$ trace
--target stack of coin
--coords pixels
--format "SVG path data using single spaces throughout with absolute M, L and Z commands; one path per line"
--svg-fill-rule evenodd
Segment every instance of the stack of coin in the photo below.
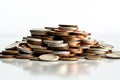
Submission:
M 119 52 L 114 52 L 112 51 L 113 47 L 112 45 L 106 44 L 103 42 L 98 41 L 95 39 L 91 39 L 90 36 L 92 34 L 85 31 L 79 30 L 77 25 L 69 25 L 59 24 L 59 26 L 57 27 L 45 27 L 45 29 L 35 28 L 30 30 L 31 34 L 31 36 L 23 37 L 22 41 L 16 41 L 15 43 L 11 44 L 5 48 L 5 50 L 0 53 L 0 58 L 15 58 L 24 59 L 28 59 L 36 61 L 40 60 L 45 61 L 55 61 L 59 60 L 70 61 L 75 61 L 81 58 L 83 58 L 89 60 L 97 60 L 103 58 L 115 59 L 119 59 L 120 57 Z

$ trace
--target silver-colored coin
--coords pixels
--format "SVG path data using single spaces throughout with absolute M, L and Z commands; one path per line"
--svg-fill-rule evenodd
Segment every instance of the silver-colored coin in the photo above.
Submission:
M 43 41 L 46 45 L 47 44 L 57 43 L 55 44 L 59 43 L 63 43 L 63 40 L 45 40 Z
M 31 50 L 27 50 L 21 47 L 17 47 L 17 50 L 28 54 L 32 54 L 33 52 Z
M 53 44 L 48 44 L 49 47 L 64 47 L 68 46 L 68 43 L 51 43 Z
M 53 51 L 54 54 L 70 54 L 70 51 Z
M 32 41 L 42 41 L 42 39 L 32 38 L 27 38 L 27 40 Z
M 40 55 L 39 58 L 40 60 L 47 61 L 55 61 L 59 60 L 59 56 L 52 54 L 42 54 L 44 55 Z
M 107 59 L 108 58 L 115 59 L 120 59 L 120 52 L 114 52 L 110 54 L 106 54 Z

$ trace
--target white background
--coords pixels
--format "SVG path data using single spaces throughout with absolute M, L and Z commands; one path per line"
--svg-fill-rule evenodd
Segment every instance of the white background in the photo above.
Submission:
M 75 24 L 79 26 L 79 30 L 80 29 L 93 33 L 92 34 L 100 33 L 98 34 L 105 34 L 109 35 L 114 34 L 118 34 L 120 33 L 118 27 L 119 29 L 120 23 L 120 0 L 0 0 L 0 35 L 3 36 L 6 34 L 13 35 L 15 34 L 16 35 L 24 36 L 29 34 L 29 30 L 33 28 L 43 27 L 48 26 L 58 26 L 58 24 Z

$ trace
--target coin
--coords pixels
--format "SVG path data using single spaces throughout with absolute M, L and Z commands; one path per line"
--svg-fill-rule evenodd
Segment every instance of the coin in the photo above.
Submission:
M 59 26 L 64 27 L 79 27 L 76 25 L 69 25 L 63 24 L 59 24 Z
M 45 61 L 55 61 L 59 60 L 59 56 L 52 54 L 44 54 L 40 56 L 39 55 L 39 59 Z
M 106 54 L 106 58 L 115 59 L 120 59 L 120 52 L 114 52 L 111 54 Z
M 42 39 L 32 38 L 27 38 L 27 43 L 34 45 L 41 45 L 42 43 Z
M 17 46 L 18 48 L 19 44 L 20 43 L 13 43 L 4 48 L 7 50 L 15 50 Z
M 0 55 L 0 58 L 13 58 L 15 56 L 13 55 Z
M 53 53 L 57 55 L 58 53 L 58 55 L 61 54 L 70 54 L 70 51 L 53 51 Z
M 27 50 L 27 49 L 21 47 L 17 47 L 17 50 L 21 52 L 20 53 L 32 54 L 33 52 L 31 50 Z
M 78 30 L 78 28 L 76 27 L 58 27 L 58 29 L 65 30 L 69 30 L 73 31 L 74 30 Z
M 46 44 L 48 44 L 57 43 L 55 44 L 59 43 L 63 43 L 65 41 L 61 40 L 45 40 L 43 42 Z
M 20 59 L 29 59 L 33 57 L 32 55 L 18 55 L 16 56 L 15 57 L 15 58 Z
M 60 60 L 67 61 L 76 61 L 80 58 L 76 57 L 61 57 Z
M 8 55 L 18 55 L 19 53 L 19 51 L 15 50 L 6 50 L 1 52 L 3 53 L 1 54 Z
M 30 60 L 35 61 L 39 61 L 39 57 L 31 57 Z
M 68 44 L 69 47 L 80 47 L 80 42 L 82 41 L 69 41 Z
M 51 29 L 49 30 L 59 29 L 56 27 L 45 27 L 45 29 Z
M 48 34 L 54 36 L 69 36 L 69 32 L 59 32 L 53 31 L 49 31 Z
M 68 46 L 68 43 L 51 43 L 53 44 L 48 44 L 49 47 L 64 47 Z
M 97 55 L 87 55 L 85 58 L 85 59 L 90 60 L 98 60 L 102 59 L 101 56 Z
M 69 51 L 74 54 L 82 54 L 83 53 L 83 49 L 81 48 L 69 48 Z
M 32 36 L 37 35 L 47 35 L 47 34 L 50 30 L 47 29 L 35 28 L 31 30 L 30 31 Z

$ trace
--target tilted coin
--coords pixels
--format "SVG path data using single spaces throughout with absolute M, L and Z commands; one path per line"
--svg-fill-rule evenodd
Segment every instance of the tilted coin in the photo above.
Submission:
M 115 59 L 120 59 L 120 52 L 113 52 L 110 54 L 106 54 L 107 59 L 108 58 Z
M 39 59 L 45 61 L 55 61 L 59 60 L 59 56 L 52 54 L 44 54 L 40 56 L 39 55 Z
M 17 50 L 23 53 L 31 54 L 34 53 L 30 50 L 25 49 L 21 47 L 17 47 Z
M 19 44 L 20 43 L 13 43 L 9 45 L 4 49 L 9 50 L 15 50 L 17 46 L 18 48 Z

